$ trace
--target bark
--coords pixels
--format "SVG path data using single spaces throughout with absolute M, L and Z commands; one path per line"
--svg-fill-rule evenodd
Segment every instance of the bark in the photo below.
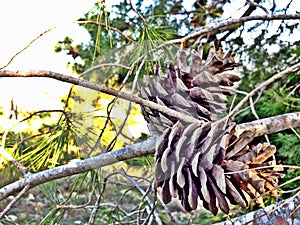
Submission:
M 100 155 L 83 160 L 79 160 L 62 166 L 32 174 L 30 173 L 24 178 L 8 185 L 0 189 L 0 201 L 20 191 L 29 183 L 30 188 L 34 187 L 52 180 L 77 174 L 99 168 L 132 158 L 154 153 L 155 151 L 155 139 L 150 137 L 147 141 L 131 145 L 112 152 L 105 153 Z M 256 136 L 277 132 L 294 127 L 300 127 L 300 112 L 295 113 L 291 113 L 273 117 L 237 125 L 238 132 L 241 132 L 246 129 L 257 130 Z
M 289 128 L 293 128 L 300 127 L 300 112 L 295 112 L 293 113 L 289 113 L 272 117 L 262 119 L 253 121 L 251 122 L 240 124 L 238 126 L 238 133 L 239 133 L 245 130 L 255 130 L 256 132 L 256 136 L 261 136 L 267 134 L 275 133 Z
M 268 225 L 272 224 L 277 225 L 300 225 L 300 212 L 299 208 L 300 202 L 300 197 L 298 192 L 298 195 L 277 203 L 255 211 L 253 211 L 242 216 L 226 221 L 214 224 L 215 225 L 231 225 L 233 224 L 238 225 L 242 224 L 245 225 L 249 224 L 254 225 Z
M 102 154 L 84 160 L 80 160 L 72 162 L 62 166 L 32 174 L 30 173 L 24 178 L 20 180 L 10 184 L 0 189 L 0 201 L 13 194 L 23 189 L 27 185 L 25 184 L 30 184 L 31 188 L 44 183 L 52 180 L 77 174 L 99 168 L 132 158 L 152 153 L 154 152 L 155 140 L 156 139 L 150 138 L 146 141 L 141 143 L 134 144 L 130 146 L 125 147 L 115 151 Z
M 197 122 L 200 124 L 202 123 L 200 121 L 190 116 L 185 115 L 169 108 L 141 98 L 130 93 L 128 93 L 111 88 L 107 87 L 107 86 L 92 82 L 72 76 L 65 75 L 63 74 L 50 71 L 39 70 L 37 71 L 18 71 L 0 70 L 0 78 L 3 77 L 43 77 L 55 79 L 64 82 L 76 85 L 111 95 L 142 105 L 166 114 L 171 116 L 182 120 L 189 123 L 193 123 Z

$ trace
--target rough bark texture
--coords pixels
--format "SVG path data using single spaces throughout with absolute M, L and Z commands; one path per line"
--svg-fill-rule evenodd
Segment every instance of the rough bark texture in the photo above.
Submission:
M 266 207 L 262 209 L 257 210 L 236 218 L 234 218 L 230 221 L 227 221 L 214 224 L 215 225 L 233 225 L 231 224 L 238 225 L 300 225 L 300 208 L 299 210 L 300 202 L 300 197 L 299 195 L 292 199 L 288 199 Z

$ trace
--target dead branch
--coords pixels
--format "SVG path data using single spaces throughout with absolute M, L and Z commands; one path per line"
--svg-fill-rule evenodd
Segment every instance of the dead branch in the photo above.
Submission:
M 262 136 L 262 135 L 274 133 L 279 132 L 283 130 L 293 128 L 300 127 L 300 112 L 296 112 L 292 113 L 289 113 L 272 117 L 257 120 L 250 122 L 237 125 L 238 129 L 237 127 L 238 132 L 242 132 L 244 130 L 255 130 L 256 132 L 256 136 Z
M 8 152 L 5 148 L 6 138 L 10 130 L 11 129 L 7 129 L 4 133 L 2 137 L 2 141 L 0 148 L 0 156 L 3 156 L 5 158 L 15 166 L 21 173 L 22 171 L 23 176 L 27 176 L 26 175 L 28 172 L 27 168 L 24 166 Z
M 241 107 L 241 106 L 249 100 L 249 98 L 253 97 L 256 93 L 261 92 L 269 85 L 273 83 L 275 81 L 282 78 L 287 75 L 289 74 L 297 71 L 300 70 L 300 62 L 297 62 L 299 63 L 293 65 L 282 71 L 272 76 L 272 77 L 260 84 L 245 96 L 234 108 L 228 115 L 227 118 L 231 118 Z
M 213 224 L 216 225 L 221 225 L 242 224 L 251 224 L 255 221 L 257 222 L 254 224 L 299 224 L 300 219 L 296 216 L 298 215 L 293 215 L 297 210 L 299 206 L 300 200 L 300 192 L 298 192 L 298 193 L 288 199 L 282 201 L 266 207 L 262 209 L 256 210 L 239 217 L 235 218 L 234 218 L 230 221 L 225 221 Z M 277 223 L 278 217 L 279 217 L 283 222 L 279 223 L 278 221 Z
M 155 144 L 155 139 L 151 138 L 144 142 L 125 147 L 115 151 L 103 154 L 83 160 L 74 161 L 69 163 L 69 164 L 40 172 L 31 174 L 26 179 L 22 179 L 6 186 L 0 189 L 0 201 L 11 195 L 20 191 L 25 185 L 29 183 L 31 188 L 43 183 L 56 179 L 77 174 L 109 165 L 131 158 L 153 153 Z
M 266 8 L 259 4 L 255 2 L 250 0 L 246 0 L 246 1 L 250 6 L 254 6 L 256 8 L 261 8 L 266 14 L 270 14 Z
M 18 71 L 0 70 L 0 78 L 3 77 L 45 77 L 55 79 L 60 81 L 65 82 L 84 87 L 111 95 L 127 100 L 128 100 L 153 109 L 179 119 L 186 122 L 191 123 L 197 123 L 201 124 L 204 123 L 191 116 L 185 115 L 169 108 L 141 98 L 126 92 L 119 91 L 112 88 L 82 79 L 50 71 L 38 70 L 40 71 Z
M 1 70 L 7 67 L 14 59 L 16 57 L 23 52 L 29 47 L 36 41 L 45 34 L 52 30 L 56 28 L 57 27 L 52 27 L 54 28 L 51 28 L 45 31 L 38 36 L 34 39 L 22 49 L 15 54 L 4 66 L 0 67 L 0 71 Z
M 300 15 L 299 13 L 297 14 L 285 14 L 269 15 L 271 14 L 265 15 L 247 16 L 236 19 L 232 19 L 218 24 L 217 25 L 208 27 L 209 28 L 202 29 L 198 31 L 186 36 L 182 38 L 171 40 L 162 44 L 160 47 L 172 44 L 182 43 L 192 39 L 194 39 L 203 35 L 209 34 L 210 32 L 217 31 L 222 32 L 227 29 L 231 26 L 235 24 L 244 23 L 249 21 L 260 20 L 268 21 L 273 20 L 293 20 L 300 19 Z
M 34 187 L 52 180 L 77 174 L 109 165 L 132 158 L 154 153 L 155 149 L 155 139 L 150 137 L 147 141 L 131 145 L 112 152 L 102 154 L 83 160 L 72 162 L 68 164 L 36 173 L 31 174 L 28 178 L 19 180 L 0 189 L 0 201 L 20 191 L 28 184 L 30 184 L 30 188 Z M 256 130 L 256 136 L 264 135 L 265 134 L 278 132 L 290 128 L 287 123 L 293 127 L 300 127 L 300 112 L 296 112 L 277 116 L 237 125 L 237 131 L 240 132 L 245 129 Z
M 145 26 L 148 26 L 146 19 L 141 15 L 139 11 L 137 11 L 133 4 L 131 0 L 129 0 L 131 7 L 131 8 L 142 20 Z
M 121 64 L 115 63 L 102 63 L 104 64 L 100 64 L 92 67 L 88 69 L 79 75 L 79 77 L 82 77 L 90 72 L 98 69 L 103 67 L 107 67 L 111 66 L 124 68 L 130 70 L 132 70 L 132 67 L 129 67 Z
M 122 170 L 117 170 L 113 172 L 112 175 L 118 174 L 124 177 L 130 181 L 141 194 L 145 197 L 148 203 L 150 209 L 153 205 L 153 203 L 150 197 L 148 195 L 147 197 L 147 192 L 141 187 L 137 181 L 127 174 Z M 153 215 L 154 213 L 155 220 L 157 224 L 162 224 L 162 223 L 155 208 L 153 208 L 154 210 Z M 146 208 L 148 214 L 151 215 L 150 210 L 151 209 L 147 210 Z
M 12 207 L 16 204 L 18 200 L 24 196 L 30 188 L 30 184 L 26 184 L 28 185 L 25 185 L 21 192 L 20 191 L 16 197 L 14 197 L 14 198 L 6 207 L 0 214 L 0 220 L 4 217 L 6 213 L 10 211 Z

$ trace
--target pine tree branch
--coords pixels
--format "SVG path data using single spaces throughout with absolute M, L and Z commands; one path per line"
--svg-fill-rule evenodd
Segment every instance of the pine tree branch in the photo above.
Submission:
M 257 20 L 267 21 L 274 20 L 293 20 L 300 19 L 300 15 L 299 13 L 297 14 L 281 14 L 273 15 L 267 14 L 269 15 L 263 15 L 247 16 L 236 19 L 231 19 L 227 21 L 218 24 L 214 26 L 211 26 L 207 28 L 201 29 L 198 31 L 181 38 L 168 41 L 160 45 L 159 47 L 162 47 L 170 44 L 183 43 L 189 40 L 197 38 L 200 36 L 208 34 L 214 31 L 218 31 L 218 33 L 222 32 L 229 29 L 232 25 L 245 23 L 245 22 Z
M 132 0 L 129 0 L 131 7 L 132 10 L 140 17 L 143 22 L 144 25 L 147 26 L 148 26 L 146 19 L 141 15 L 139 11 L 137 11 L 132 2 Z
M 155 138 L 150 138 L 143 142 L 131 145 L 120 149 L 83 160 L 72 162 L 68 164 L 36 173 L 30 174 L 25 178 L 7 185 L 0 189 L 0 201 L 22 190 L 26 185 L 30 185 L 30 189 L 36 186 L 53 180 L 77 174 L 99 168 L 132 158 L 155 153 Z M 296 112 L 277 116 L 237 125 L 237 131 L 241 132 L 246 129 L 249 130 L 257 130 L 256 136 L 278 132 L 286 129 L 300 127 L 300 112 Z
M 30 185 L 26 184 L 28 185 L 25 185 L 23 189 L 18 194 L 6 207 L 0 214 L 0 220 L 10 211 L 20 198 L 22 198 L 27 192 L 30 188 Z
M 120 30 L 114 27 L 108 25 L 108 24 L 98 22 L 96 21 L 88 20 L 86 21 L 76 21 L 77 24 L 92 24 L 96 25 L 100 26 L 99 25 L 107 29 L 113 30 L 120 34 L 121 35 L 126 39 L 131 42 L 136 42 L 133 39 Z
M 7 67 L 14 59 L 16 57 L 26 50 L 27 49 L 36 41 L 45 34 L 49 32 L 55 28 L 57 27 L 52 27 L 54 28 L 51 28 L 47 30 L 40 34 L 28 44 L 22 49 L 19 51 L 12 57 L 11 58 L 4 66 L 0 67 L 0 71 L 1 70 Z
M 181 113 L 164 106 L 158 104 L 151 101 L 146 100 L 132 94 L 116 90 L 112 88 L 107 87 L 107 86 L 85 80 L 84 79 L 66 75 L 50 71 L 41 70 L 35 71 L 18 71 L 0 70 L 0 78 L 3 77 L 39 77 L 50 78 L 76 85 L 80 86 L 101 92 L 111 95 L 140 104 L 140 105 L 145 106 L 181 120 L 190 123 L 197 123 L 201 124 L 204 123 L 195 118 L 191 116 L 185 115 Z
M 84 87 L 111 95 L 140 104 L 140 105 L 145 106 L 181 120 L 190 123 L 197 123 L 202 124 L 203 122 L 191 116 L 185 115 L 181 113 L 151 101 L 146 100 L 132 94 L 116 90 L 112 88 L 82 79 L 83 78 L 78 78 L 50 71 L 41 70 L 35 71 L 20 71 L 0 70 L 0 78 L 3 77 L 41 77 L 50 78 L 76 85 Z M 228 118 L 232 116 L 247 100 L 259 91 L 263 90 L 267 86 L 277 80 L 290 73 L 295 72 L 300 69 L 300 62 L 294 65 L 281 72 L 280 72 L 261 84 L 253 90 L 231 111 L 227 117 Z
M 255 130 L 256 132 L 256 136 L 262 136 L 266 134 L 269 134 L 279 132 L 288 129 L 293 128 L 300 127 L 300 112 L 292 112 L 294 113 L 289 113 L 272 117 L 265 118 L 246 123 L 241 124 L 237 125 L 237 133 L 241 133 L 245 130 Z
M 13 194 L 20 191 L 25 185 L 29 184 L 31 188 L 49 181 L 73 175 L 99 168 L 132 158 L 153 153 L 154 152 L 155 140 L 154 138 L 150 138 L 146 141 L 122 148 L 118 150 L 106 153 L 93 157 L 83 160 L 72 162 L 66 165 L 61 166 L 36 173 L 28 174 L 29 175 L 25 178 L 10 184 L 0 189 L 0 201 Z
M 227 118 L 231 118 L 249 99 L 249 98 L 253 97 L 256 93 L 261 92 L 269 85 L 273 83 L 277 80 L 282 78 L 287 75 L 300 70 L 300 62 L 297 63 L 276 74 L 272 76 L 272 77 L 265 81 L 260 84 L 245 96 L 234 108 L 227 116 Z
M 279 224 L 300 224 L 300 218 L 294 213 L 299 210 L 300 198 L 300 192 L 289 198 L 271 205 L 265 207 L 248 213 L 244 215 L 234 218 L 230 220 L 212 224 L 215 225 L 222 225 L 241 224 L 245 225 L 250 224 Z

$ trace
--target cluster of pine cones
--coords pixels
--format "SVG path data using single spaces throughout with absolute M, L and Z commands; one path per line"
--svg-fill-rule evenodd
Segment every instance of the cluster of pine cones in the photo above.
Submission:
M 276 196 L 276 180 L 281 174 L 274 168 L 275 162 L 271 159 L 276 150 L 275 146 L 266 143 L 254 145 L 250 144 L 255 136 L 255 131 L 245 131 L 237 136 L 235 123 L 219 119 L 226 116 L 227 95 L 231 94 L 224 86 L 231 86 L 241 78 L 230 72 L 238 65 L 235 61 L 231 51 L 224 55 L 222 48 L 216 49 L 212 43 L 206 60 L 203 60 L 203 49 L 201 45 L 197 50 L 192 50 L 188 57 L 185 50 L 180 50 L 175 57 L 175 65 L 170 62 L 166 63 L 166 75 L 156 65 L 153 76 L 145 76 L 144 81 L 140 88 L 140 97 L 155 102 L 197 119 L 200 123 L 188 123 L 143 106 L 142 111 L 153 134 L 158 134 L 155 164 L 155 183 L 157 188 L 161 188 L 163 202 L 167 204 L 177 197 L 186 211 L 195 210 L 201 201 L 202 206 L 216 215 L 219 208 L 225 213 L 229 213 L 230 204 L 239 205 L 246 208 L 252 199 L 259 201 L 259 196 L 269 191 Z M 258 167 L 266 167 L 263 169 L 254 169 Z

